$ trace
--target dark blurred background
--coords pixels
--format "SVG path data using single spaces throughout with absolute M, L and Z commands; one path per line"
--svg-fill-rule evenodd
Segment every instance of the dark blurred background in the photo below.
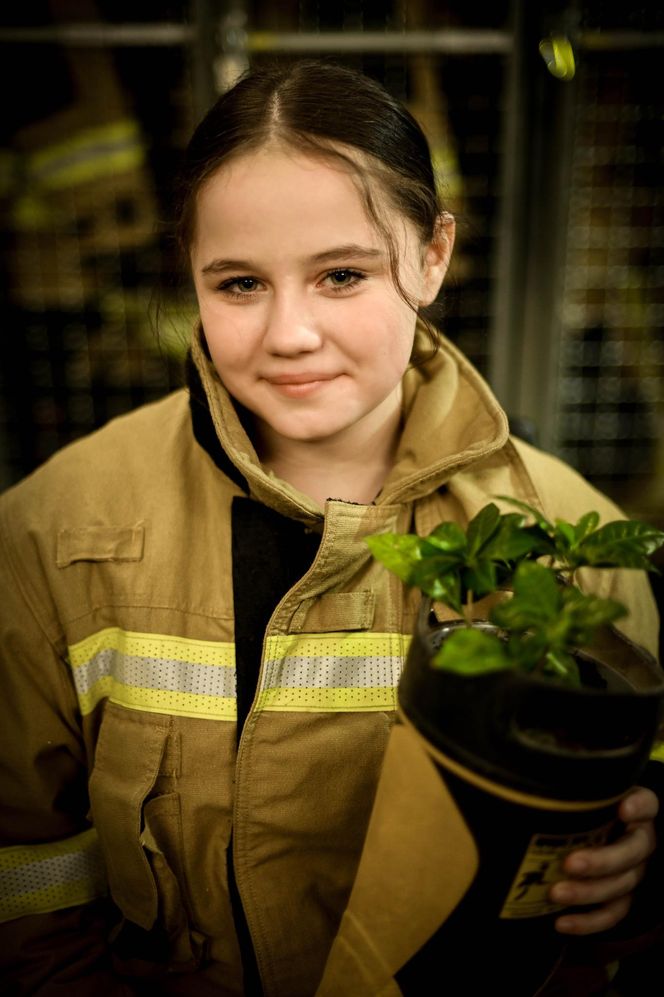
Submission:
M 448 208 L 458 216 L 458 249 L 436 313 L 441 326 L 488 377 L 519 433 L 563 457 L 632 514 L 664 527 L 664 209 L 662 194 L 664 14 L 659 2 L 621 4 L 591 0 L 341 0 L 333 5 L 314 0 L 168 0 L 26 0 L 1 5 L 0 68 L 4 106 L 0 128 L 0 222 L 3 258 L 0 381 L 0 488 L 27 474 L 62 446 L 118 414 L 182 385 L 182 359 L 195 313 L 186 280 L 179 280 L 170 230 L 174 174 L 189 134 L 202 111 L 250 64 L 309 56 L 331 58 L 371 74 L 409 105 L 429 135 Z M 626 962 L 616 980 L 615 995 L 662 993 L 662 959 L 652 954 Z
M 505 0 L 341 0 L 332 6 L 315 0 L 155 2 L 148 0 L 27 0 L 2 7 L 0 69 L 5 99 L 0 152 L 0 206 L 3 258 L 0 406 L 0 484 L 6 487 L 46 459 L 53 451 L 117 414 L 180 386 L 182 357 L 194 312 L 185 282 L 178 282 L 170 230 L 174 175 L 183 146 L 200 113 L 247 65 L 317 54 L 346 63 L 378 78 L 413 110 L 430 137 L 448 206 L 458 217 L 460 241 L 438 311 L 440 325 L 490 380 L 520 433 L 557 452 L 633 514 L 664 525 L 664 287 L 661 60 L 664 55 L 664 17 L 660 4 Z M 159 291 L 159 313 L 155 324 L 154 296 Z

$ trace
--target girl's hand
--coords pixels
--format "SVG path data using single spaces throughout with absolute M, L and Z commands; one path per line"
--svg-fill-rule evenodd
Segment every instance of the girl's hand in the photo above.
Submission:
M 658 797 L 648 788 L 636 787 L 620 802 L 617 815 L 625 825 L 624 835 L 611 844 L 572 852 L 565 860 L 563 867 L 569 878 L 557 883 L 551 888 L 550 897 L 554 902 L 572 905 L 601 905 L 585 913 L 563 913 L 555 922 L 556 929 L 561 933 L 573 935 L 585 935 L 609 930 L 625 917 L 631 906 L 634 891 L 645 875 L 647 860 L 656 847 L 654 821 L 659 809 Z

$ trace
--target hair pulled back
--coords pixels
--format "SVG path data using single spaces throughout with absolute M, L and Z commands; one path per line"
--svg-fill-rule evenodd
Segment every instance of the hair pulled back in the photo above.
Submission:
M 369 215 L 383 237 L 388 250 L 391 273 L 398 292 L 415 309 L 400 283 L 397 250 L 385 209 L 389 205 L 412 223 L 424 246 L 434 237 L 441 211 L 429 146 L 423 131 L 408 109 L 371 78 L 334 63 L 306 60 L 284 66 L 279 64 L 250 70 L 211 107 L 194 132 L 186 150 L 181 175 L 181 190 L 176 235 L 181 254 L 187 258 L 195 236 L 197 195 L 206 182 L 226 161 L 277 140 L 308 154 L 342 162 L 356 181 Z
M 213 105 L 197 127 L 186 149 L 182 173 L 182 192 L 177 234 L 182 248 L 189 250 L 195 229 L 195 200 L 201 187 L 227 159 L 260 147 L 272 140 L 280 140 L 306 151 L 344 160 L 355 170 L 376 171 L 391 202 L 413 223 L 423 242 L 432 239 L 440 211 L 428 142 L 418 123 L 406 108 L 373 79 L 336 64 L 314 61 L 300 61 L 286 67 L 278 65 L 249 71 Z M 361 163 L 344 154 L 341 145 L 365 154 Z

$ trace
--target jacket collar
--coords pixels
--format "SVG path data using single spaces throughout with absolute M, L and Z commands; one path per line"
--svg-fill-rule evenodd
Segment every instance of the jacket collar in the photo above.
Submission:
M 394 467 L 376 501 L 377 505 L 407 503 L 423 497 L 442 487 L 451 476 L 501 449 L 508 439 L 507 418 L 485 381 L 458 349 L 442 336 L 436 354 L 420 366 L 409 369 L 404 378 L 404 428 Z M 311 524 L 321 523 L 322 510 L 305 495 L 262 467 L 247 431 L 249 420 L 246 411 L 231 400 L 212 363 L 199 326 L 194 336 L 188 364 L 188 377 L 194 434 L 218 466 L 246 493 L 277 511 Z M 421 326 L 417 331 L 418 345 L 426 346 L 426 334 Z
M 381 497 L 386 502 L 415 500 L 440 488 L 455 474 L 503 448 L 509 436 L 507 417 L 487 384 L 476 369 L 458 349 L 440 334 L 438 350 L 433 357 L 421 366 L 409 368 L 404 379 L 404 426 L 393 469 L 384 486 Z M 418 337 L 425 336 L 424 329 L 418 328 Z

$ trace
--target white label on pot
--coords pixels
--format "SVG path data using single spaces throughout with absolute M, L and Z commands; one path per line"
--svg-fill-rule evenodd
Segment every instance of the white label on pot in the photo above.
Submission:
M 548 898 L 548 892 L 555 882 L 566 878 L 561 866 L 565 858 L 573 850 L 602 845 L 616 823 L 612 821 L 602 827 L 589 831 L 565 835 L 537 834 L 532 836 L 499 916 L 503 919 L 525 918 L 549 914 L 563 909 L 565 905 L 552 903 Z

